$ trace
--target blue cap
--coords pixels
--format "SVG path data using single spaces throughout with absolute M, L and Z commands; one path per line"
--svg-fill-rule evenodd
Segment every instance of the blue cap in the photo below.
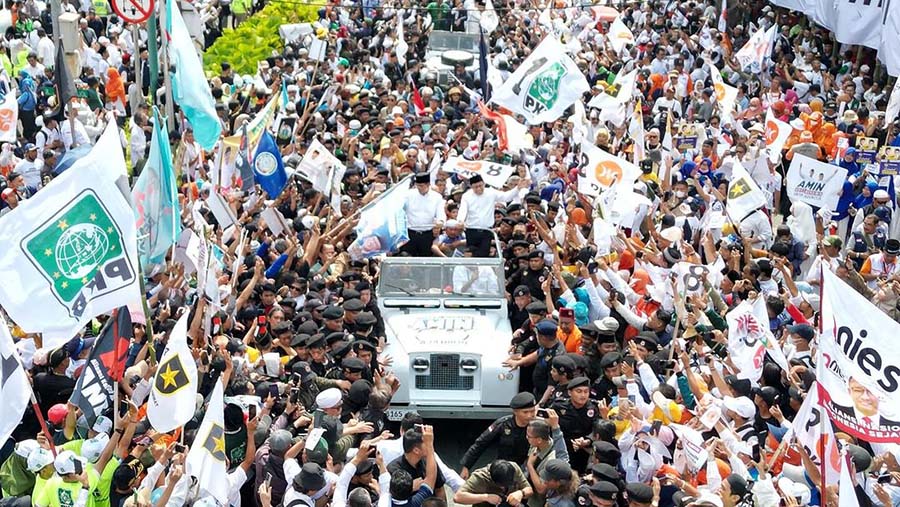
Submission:
M 541 321 L 536 325 L 536 329 L 538 334 L 548 336 L 555 336 L 557 331 L 557 324 L 551 320 L 546 319 Z

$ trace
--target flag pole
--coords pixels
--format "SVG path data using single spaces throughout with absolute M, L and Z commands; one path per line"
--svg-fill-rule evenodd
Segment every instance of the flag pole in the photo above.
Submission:
M 53 442 L 53 438 L 47 426 L 47 424 L 39 406 L 32 387 L 31 394 L 31 400 L 32 406 L 41 427 L 42 432 L 48 441 L 51 452 L 55 458 L 57 455 L 57 451 Z
M 148 341 L 148 362 L 149 366 L 154 366 L 156 362 L 154 341 L 154 334 L 151 315 L 147 298 L 142 264 L 138 258 L 138 268 L 142 307 L 145 318 L 145 328 L 146 326 L 145 336 Z

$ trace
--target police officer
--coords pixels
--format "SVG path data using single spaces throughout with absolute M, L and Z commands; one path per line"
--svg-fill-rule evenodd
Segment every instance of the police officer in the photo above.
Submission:
M 621 379 L 622 372 L 621 371 L 622 355 L 618 352 L 610 352 L 602 356 L 599 362 L 599 369 L 602 375 L 592 384 L 592 397 L 597 400 L 605 401 L 610 404 L 612 398 L 618 395 L 618 390 L 619 386 L 623 385 Z
M 575 360 L 567 354 L 555 357 L 552 362 L 550 374 L 553 384 L 546 393 L 544 399 L 542 399 L 540 405 L 545 406 L 550 406 L 557 402 L 568 398 L 568 383 L 575 377 L 576 365 Z
M 599 409 L 596 403 L 590 399 L 590 380 L 586 377 L 576 377 L 568 383 L 569 398 L 555 403 L 551 407 L 559 414 L 560 422 L 560 427 L 565 437 L 570 463 L 574 469 L 583 472 L 586 468 L 588 460 L 587 446 L 583 446 L 576 452 L 572 442 L 579 439 L 590 436 L 593 428 L 593 420 L 599 416 Z
M 544 282 L 550 275 L 550 270 L 544 265 L 544 253 L 538 250 L 534 250 L 528 254 L 528 264 L 526 269 L 521 269 L 513 274 L 508 283 L 508 288 L 513 288 L 519 285 L 525 285 L 529 287 L 532 297 L 541 301 L 545 299 L 545 295 L 542 286 Z
M 515 330 L 520 328 L 529 318 L 529 314 L 526 307 L 533 302 L 530 290 L 526 285 L 520 285 L 512 291 L 513 301 L 508 307 L 508 312 L 511 328 Z
M 557 338 L 557 324 L 553 320 L 545 319 L 536 324 L 538 350 L 518 359 L 509 359 L 503 364 L 512 369 L 524 366 L 534 365 L 532 377 L 534 395 L 543 397 L 550 383 L 550 369 L 554 358 L 566 353 L 565 345 Z
M 526 429 L 529 422 L 536 416 L 536 399 L 531 393 L 521 392 L 513 397 L 509 404 L 513 412 L 494 421 L 476 440 L 463 456 L 460 462 L 462 469 L 460 475 L 464 478 L 468 477 L 470 469 L 489 446 L 497 445 L 498 455 L 521 466 L 525 463 L 529 446 L 526 436 Z

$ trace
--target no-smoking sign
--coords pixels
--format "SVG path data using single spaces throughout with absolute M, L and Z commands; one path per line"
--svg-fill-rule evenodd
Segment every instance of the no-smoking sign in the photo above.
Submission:
M 142 23 L 148 19 L 154 8 L 155 4 L 155 0 L 110 0 L 114 10 L 123 20 L 129 23 Z

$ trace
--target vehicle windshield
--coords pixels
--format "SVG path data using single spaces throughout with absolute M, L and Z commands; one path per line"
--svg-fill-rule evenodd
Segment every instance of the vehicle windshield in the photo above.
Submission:
M 478 53 L 478 37 L 473 34 L 436 31 L 429 36 L 428 50 L 434 51 L 461 50 L 473 53 Z
M 402 263 L 404 264 L 385 264 L 381 269 L 380 296 L 412 296 L 416 297 L 451 296 L 495 298 L 504 298 L 503 276 L 500 266 L 480 264 L 451 265 Z

